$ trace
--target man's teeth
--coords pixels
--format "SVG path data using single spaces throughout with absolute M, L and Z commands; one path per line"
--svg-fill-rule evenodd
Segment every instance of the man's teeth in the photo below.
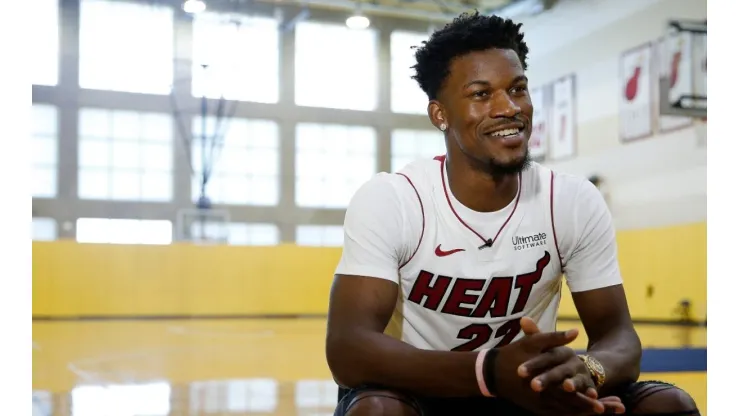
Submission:
M 502 137 L 512 135 L 518 134 L 520 129 L 516 129 L 512 128 L 513 129 L 508 129 L 496 131 L 489 134 L 489 135 L 494 136 Z

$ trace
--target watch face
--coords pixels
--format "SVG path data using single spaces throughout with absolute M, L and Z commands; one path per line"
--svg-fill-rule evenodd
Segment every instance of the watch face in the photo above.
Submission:
M 604 371 L 603 367 L 598 361 L 594 360 L 590 360 L 591 364 L 593 365 L 597 372 L 602 373 L 603 375 Z

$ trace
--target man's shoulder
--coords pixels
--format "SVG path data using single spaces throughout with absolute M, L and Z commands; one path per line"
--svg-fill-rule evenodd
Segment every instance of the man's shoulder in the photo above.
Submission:
M 594 187 L 592 183 L 584 176 L 550 169 L 539 165 L 541 169 L 546 169 L 550 172 L 552 172 L 553 180 L 553 184 L 554 200 L 562 200 L 564 199 L 571 200 L 575 198 L 586 189 Z
M 440 162 L 431 158 L 417 160 L 408 164 L 398 171 L 390 173 L 386 172 L 381 172 L 374 175 L 360 187 L 358 193 L 384 194 L 385 197 L 393 196 L 403 204 L 408 204 L 417 205 L 420 198 L 426 193 L 426 189 L 432 182 L 434 178 L 435 167 L 438 171 Z
M 350 204 L 351 207 L 360 208 L 358 205 L 363 206 L 363 210 L 374 212 L 379 211 L 386 212 L 396 210 L 402 210 L 415 209 L 419 204 L 421 190 L 418 188 L 418 184 L 407 174 L 405 175 L 400 172 L 396 173 L 381 172 L 375 174 L 362 185 L 355 193 Z

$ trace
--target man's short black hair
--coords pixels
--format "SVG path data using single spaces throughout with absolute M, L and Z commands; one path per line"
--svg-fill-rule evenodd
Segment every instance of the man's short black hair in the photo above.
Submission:
M 417 71 L 413 77 L 430 100 L 436 99 L 443 82 L 449 74 L 450 63 L 455 58 L 472 52 L 485 50 L 493 48 L 504 49 L 510 49 L 516 52 L 525 71 L 527 67 L 526 58 L 529 50 L 523 39 L 523 33 L 519 31 L 522 25 L 501 17 L 480 15 L 477 10 L 474 14 L 464 13 L 457 17 L 443 28 L 433 33 L 430 38 L 417 48 L 415 55 L 417 64 L 412 67 Z

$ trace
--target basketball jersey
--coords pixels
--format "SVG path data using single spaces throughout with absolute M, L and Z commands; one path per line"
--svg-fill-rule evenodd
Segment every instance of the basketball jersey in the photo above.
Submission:
M 513 201 L 485 226 L 488 233 L 465 222 L 455 207 L 456 201 L 448 186 L 444 156 L 431 160 L 423 160 L 411 163 L 397 173 L 405 178 L 416 194 L 423 218 L 419 238 L 415 248 L 399 267 L 399 295 L 393 316 L 386 329 L 386 333 L 418 348 L 438 350 L 469 351 L 506 345 L 521 336 L 519 321 L 524 315 L 533 318 L 542 331 L 554 331 L 560 298 L 562 268 L 552 214 L 552 194 L 553 172 L 534 162 L 519 175 L 518 193 Z

